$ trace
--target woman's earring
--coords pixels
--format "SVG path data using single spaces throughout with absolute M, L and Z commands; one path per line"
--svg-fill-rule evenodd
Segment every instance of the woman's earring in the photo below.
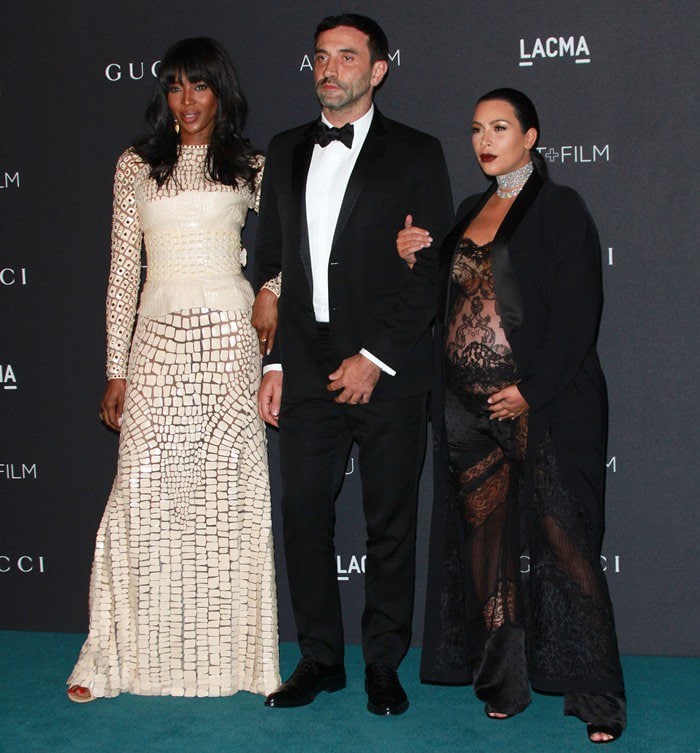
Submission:
M 176 119 L 174 122 L 174 129 L 176 134 L 179 134 L 180 130 L 180 125 L 178 121 Z

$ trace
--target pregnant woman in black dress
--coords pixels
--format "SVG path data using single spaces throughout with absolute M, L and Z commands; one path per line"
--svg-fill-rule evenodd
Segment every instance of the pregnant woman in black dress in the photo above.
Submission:
M 600 565 L 607 420 L 606 388 L 595 347 L 602 302 L 600 251 L 595 226 L 581 198 L 571 189 L 548 181 L 535 149 L 540 129 L 534 106 L 524 94 L 508 88 L 486 94 L 478 101 L 471 130 L 474 149 L 485 175 L 496 179 L 487 193 L 465 200 L 458 213 L 458 223 L 442 246 L 432 413 L 435 442 L 435 503 L 433 517 L 422 679 L 429 682 L 472 683 L 490 719 L 505 719 L 524 710 L 531 701 L 530 688 L 565 694 L 564 712 L 586 721 L 590 742 L 611 743 L 625 726 L 625 696 L 606 578 Z M 410 226 L 398 234 L 397 249 L 410 265 L 427 241 L 428 231 Z

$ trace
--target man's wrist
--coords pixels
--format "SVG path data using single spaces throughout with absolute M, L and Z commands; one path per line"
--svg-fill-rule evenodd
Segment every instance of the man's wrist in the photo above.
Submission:
M 391 376 L 395 376 L 397 372 L 364 348 L 359 351 L 360 354 L 375 365 L 379 367 L 381 371 Z

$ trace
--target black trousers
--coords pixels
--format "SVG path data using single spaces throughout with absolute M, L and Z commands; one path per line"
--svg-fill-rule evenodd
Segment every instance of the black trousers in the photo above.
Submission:
M 290 592 L 302 654 L 326 664 L 343 663 L 344 639 L 334 545 L 335 501 L 340 491 L 352 442 L 357 441 L 367 535 L 365 586 L 365 605 L 362 617 L 363 652 L 366 663 L 385 662 L 397 668 L 410 644 L 414 590 L 416 514 L 419 475 L 425 452 L 427 398 L 423 395 L 392 401 L 371 401 L 366 405 L 337 405 L 330 395 L 316 400 L 290 401 L 283 398 L 279 420 L 284 542 Z

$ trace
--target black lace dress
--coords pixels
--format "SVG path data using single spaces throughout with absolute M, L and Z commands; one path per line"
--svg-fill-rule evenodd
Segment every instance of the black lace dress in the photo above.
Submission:
M 475 692 L 491 711 L 509 714 L 521 712 L 530 702 L 529 683 L 542 690 L 565 691 L 565 712 L 590 723 L 625 726 L 625 705 L 623 692 L 590 692 L 590 683 L 621 688 L 621 674 L 607 585 L 585 515 L 564 484 L 550 437 L 538 444 L 530 472 L 525 472 L 528 453 L 528 413 L 511 420 L 491 420 L 486 397 L 519 380 L 515 360 L 501 323 L 491 268 L 491 244 L 477 246 L 467 237 L 460 242 L 453 261 L 443 365 L 445 392 L 444 417 L 449 460 L 448 481 L 448 507 L 457 529 L 454 561 L 446 562 L 441 621 L 444 628 L 434 661 L 447 667 L 463 663 L 471 669 Z

